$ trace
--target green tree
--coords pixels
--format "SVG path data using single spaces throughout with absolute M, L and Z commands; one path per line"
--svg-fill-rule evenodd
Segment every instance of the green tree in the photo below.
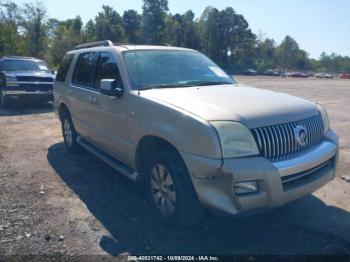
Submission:
M 18 19 L 19 7 L 15 3 L 7 1 L 0 1 L 0 55 L 23 55 L 27 54 L 25 46 L 25 40 L 23 36 L 18 33 Z
M 329 55 L 324 52 L 320 55 L 320 57 L 318 63 L 320 72 L 321 71 L 332 72 L 341 73 L 346 72 L 350 72 L 350 57 L 346 56 L 341 56 L 335 53 L 333 53 Z
M 86 23 L 85 28 L 85 38 L 86 42 L 91 42 L 96 41 L 97 35 L 96 31 L 96 27 L 95 22 L 91 19 Z
M 256 52 L 256 67 L 260 72 L 273 68 L 277 65 L 274 54 L 275 53 L 276 45 L 275 41 L 272 39 L 266 38 L 265 40 L 261 40 L 261 39 L 257 41 Z
M 242 15 L 237 15 L 231 7 L 221 11 L 212 7 L 207 7 L 200 18 L 199 25 L 200 36 L 202 44 L 201 50 L 208 55 L 214 60 L 228 71 L 231 72 L 237 71 L 242 68 L 254 65 L 254 58 L 255 36 L 249 28 L 249 25 Z
M 30 3 L 25 4 L 23 8 L 20 10 L 19 17 L 19 25 L 23 28 L 26 41 L 27 51 L 29 55 L 42 58 L 44 56 L 47 46 L 47 35 L 46 20 L 45 22 L 46 16 L 46 9 L 44 5 L 40 2 Z
M 199 49 L 200 45 L 198 23 L 195 22 L 195 14 L 190 10 L 188 11 L 182 15 L 181 19 L 182 23 L 184 37 L 184 46 L 189 48 L 198 49 Z
M 144 42 L 147 44 L 164 44 L 165 26 L 165 21 L 166 13 L 168 10 L 168 0 L 143 0 L 143 13 L 142 17 L 143 31 Z
M 170 14 L 168 15 L 167 15 L 165 19 L 165 23 L 164 42 L 165 43 L 172 46 L 184 46 L 184 39 L 182 26 L 181 15 L 177 14 L 174 15 Z
M 123 17 L 123 24 L 125 32 L 126 37 L 129 43 L 131 43 L 136 44 L 141 42 L 141 15 L 138 14 L 137 11 L 133 10 L 128 10 L 124 12 Z
M 194 20 L 194 14 L 192 11 L 188 11 L 182 15 L 178 14 L 172 15 L 171 14 L 167 15 L 165 21 L 166 25 L 165 36 L 164 41 L 168 44 L 175 46 L 179 46 L 197 49 L 199 48 L 199 40 L 198 27 Z
M 310 69 L 310 64 L 308 60 L 308 53 L 303 50 L 300 49 L 298 43 L 291 37 L 287 35 L 278 47 L 276 48 L 275 53 L 276 59 L 279 65 L 284 68 L 295 69 L 299 69 L 303 70 Z
M 68 19 L 64 21 L 59 21 L 53 32 L 53 36 L 51 40 L 49 56 L 47 58 L 48 62 L 55 67 L 57 67 L 63 58 L 66 52 L 73 49 L 77 45 L 84 42 L 84 37 L 82 20 L 79 15 L 74 19 Z
M 98 13 L 98 14 L 95 18 L 95 26 L 96 40 L 110 40 L 113 42 L 126 42 L 126 38 L 124 29 L 123 24 L 123 20 L 121 16 L 110 6 L 102 5 L 103 11 Z

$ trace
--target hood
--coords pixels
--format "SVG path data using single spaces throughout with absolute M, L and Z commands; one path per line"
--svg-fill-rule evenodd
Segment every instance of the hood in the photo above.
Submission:
M 141 95 L 150 99 L 170 104 L 196 115 L 207 121 L 219 120 L 240 122 L 249 128 L 253 128 L 267 126 L 289 122 L 297 121 L 317 115 L 319 113 L 315 104 L 307 100 L 285 94 L 262 89 L 237 85 L 218 85 L 216 86 L 193 87 L 187 88 L 177 88 L 155 89 L 140 91 Z

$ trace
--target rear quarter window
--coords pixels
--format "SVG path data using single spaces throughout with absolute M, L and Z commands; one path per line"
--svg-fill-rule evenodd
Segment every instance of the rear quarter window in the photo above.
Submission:
M 67 54 L 63 59 L 60 66 L 56 76 L 56 81 L 63 82 L 65 82 L 66 76 L 69 69 L 69 68 L 74 56 L 74 54 Z

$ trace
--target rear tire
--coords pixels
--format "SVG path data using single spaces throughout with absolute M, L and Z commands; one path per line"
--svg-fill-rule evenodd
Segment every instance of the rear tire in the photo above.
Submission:
M 64 140 L 64 142 L 68 152 L 72 153 L 76 153 L 80 152 L 81 148 L 77 141 L 78 134 L 75 130 L 74 126 L 69 113 L 68 112 L 64 112 L 61 117 L 62 132 Z
M 148 197 L 157 215 L 162 223 L 166 226 L 173 229 L 179 229 L 188 227 L 196 223 L 203 215 L 203 209 L 199 202 L 192 183 L 190 176 L 182 159 L 178 154 L 172 150 L 166 150 L 166 153 L 158 152 L 151 155 L 147 171 L 146 182 Z

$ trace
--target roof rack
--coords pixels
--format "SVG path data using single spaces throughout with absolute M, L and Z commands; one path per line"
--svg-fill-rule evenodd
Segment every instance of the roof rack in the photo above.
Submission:
M 88 43 L 84 44 L 77 45 L 74 49 L 75 50 L 87 48 L 89 48 L 103 46 L 113 46 L 113 43 L 109 40 L 104 40 L 106 41 L 101 41 Z

